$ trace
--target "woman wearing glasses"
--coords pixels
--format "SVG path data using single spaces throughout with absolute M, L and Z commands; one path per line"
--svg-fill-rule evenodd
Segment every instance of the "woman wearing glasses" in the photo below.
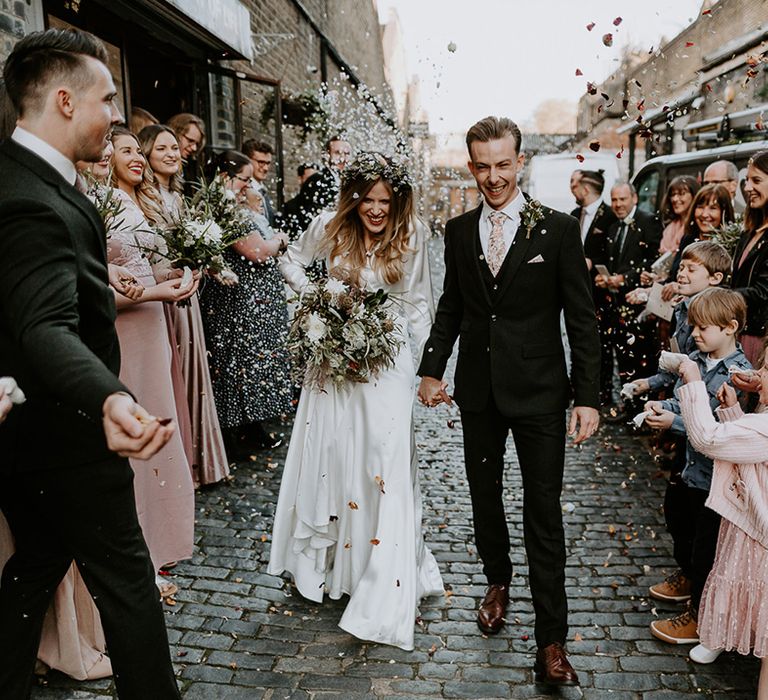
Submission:
M 228 151 L 222 154 L 217 168 L 228 189 L 234 193 L 248 214 L 252 226 L 249 235 L 235 243 L 225 254 L 226 261 L 239 278 L 238 284 L 227 287 L 211 279 L 206 284 L 200 299 L 203 315 L 214 394 L 221 427 L 227 437 L 229 454 L 243 448 L 270 448 L 279 444 L 262 427 L 263 421 L 285 415 L 291 408 L 292 390 L 286 346 L 287 332 L 287 307 L 283 281 L 275 260 L 287 246 L 287 236 L 274 232 L 258 210 L 259 202 L 248 203 L 252 197 L 253 164 L 245 155 L 237 151 Z

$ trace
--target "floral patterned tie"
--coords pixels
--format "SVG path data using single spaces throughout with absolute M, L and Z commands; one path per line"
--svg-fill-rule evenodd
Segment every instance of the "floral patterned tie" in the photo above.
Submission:
M 503 232 L 503 225 L 508 216 L 502 212 L 494 212 L 489 215 L 489 219 L 492 225 L 492 229 L 490 235 L 488 245 L 487 263 L 494 277 L 498 274 L 504 260 L 506 253 L 506 249 Z

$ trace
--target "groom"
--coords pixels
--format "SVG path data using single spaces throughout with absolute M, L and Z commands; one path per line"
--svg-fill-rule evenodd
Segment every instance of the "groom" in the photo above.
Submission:
M 519 461 L 524 490 L 523 516 L 524 534 L 535 617 L 535 635 L 538 649 L 534 668 L 536 681 L 556 685 L 578 685 L 578 677 L 566 658 L 567 610 L 564 572 L 566 557 L 560 498 L 562 488 L 566 435 L 565 410 L 572 398 L 575 403 L 567 430 L 579 444 L 593 434 L 598 426 L 600 347 L 589 279 L 577 220 L 529 200 L 516 185 L 524 161 L 519 127 L 507 118 L 486 117 L 470 128 L 466 138 L 470 159 L 468 165 L 485 200 L 481 206 L 447 222 L 445 233 L 445 280 L 435 320 L 417 373 L 422 377 L 418 399 L 428 406 L 451 402 L 442 377 L 458 336 L 459 352 L 455 375 L 455 399 L 461 410 L 466 468 L 472 502 L 476 543 L 489 586 L 478 615 L 478 625 L 485 634 L 495 634 L 503 627 L 512 569 L 509 553 L 510 542 L 503 502 L 504 445 L 511 429 Z M 571 351 L 572 371 L 568 377 L 560 329 L 561 310 L 564 314 Z

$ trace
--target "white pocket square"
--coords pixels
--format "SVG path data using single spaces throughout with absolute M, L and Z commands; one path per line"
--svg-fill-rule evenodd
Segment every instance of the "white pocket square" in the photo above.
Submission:
M 529 264 L 534 263 L 540 263 L 544 262 L 544 259 L 541 254 L 539 254 L 533 258 L 528 261 Z

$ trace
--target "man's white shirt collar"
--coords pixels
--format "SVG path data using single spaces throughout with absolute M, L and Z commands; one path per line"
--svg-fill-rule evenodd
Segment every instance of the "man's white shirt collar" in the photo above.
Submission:
M 521 212 L 526 202 L 521 189 L 518 188 L 517 194 L 503 209 L 495 210 L 484 200 L 481 216 L 482 220 L 487 220 L 490 215 L 496 211 L 503 212 L 511 220 L 519 223 L 521 216 Z
M 626 224 L 630 223 L 634 220 L 637 209 L 636 205 L 627 216 L 621 221 Z
M 602 198 L 598 198 L 590 204 L 584 207 L 587 214 L 594 215 L 602 202 Z
M 70 159 L 65 156 L 59 151 L 37 136 L 17 125 L 12 134 L 12 140 L 31 151 L 55 169 L 69 184 L 74 185 L 77 177 L 77 172 L 75 166 Z

